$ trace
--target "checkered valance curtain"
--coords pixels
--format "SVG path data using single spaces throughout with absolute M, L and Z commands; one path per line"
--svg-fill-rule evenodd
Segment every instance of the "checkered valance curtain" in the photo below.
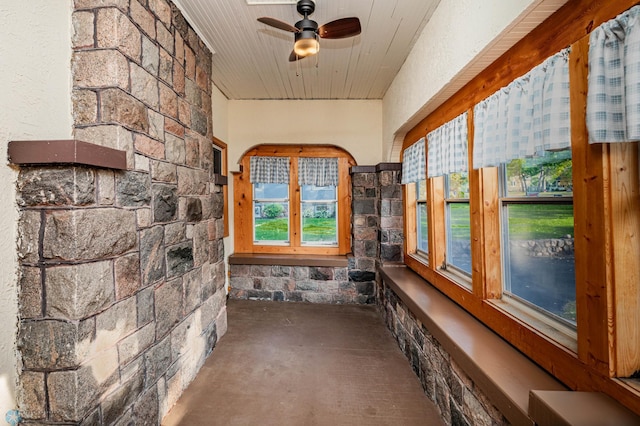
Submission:
M 313 185 L 322 187 L 327 186 L 338 186 L 338 158 L 312 158 L 300 157 L 298 160 L 298 179 L 299 185 Z
M 427 135 L 428 145 L 428 177 L 440 176 L 451 173 L 467 172 L 468 168 L 468 138 L 467 111 L 459 116 L 437 128 Z
M 477 169 L 506 163 L 514 159 L 543 155 L 545 151 L 568 149 L 571 144 L 569 76 L 568 61 L 569 49 L 565 49 L 552 56 L 526 74 L 479 103 L 474 108 L 474 140 L 473 167 Z
M 590 36 L 587 111 L 587 125 L 590 143 L 636 141 L 640 140 L 640 25 L 639 20 L 640 6 L 635 6 L 614 19 L 604 23 L 592 31 Z
M 279 157 L 253 156 L 250 159 L 250 183 L 262 183 L 285 184 L 289 184 L 290 162 L 289 157 Z
M 403 151 L 402 168 L 402 173 L 401 184 L 405 184 L 417 182 L 426 178 L 425 138 L 422 138 Z

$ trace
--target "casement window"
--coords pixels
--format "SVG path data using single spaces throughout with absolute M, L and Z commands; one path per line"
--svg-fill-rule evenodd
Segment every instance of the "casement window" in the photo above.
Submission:
M 350 155 L 340 148 L 327 146 L 304 146 L 271 145 L 257 147 L 247 152 L 241 160 L 242 172 L 235 175 L 234 186 L 236 235 L 235 244 L 236 252 L 244 253 L 347 254 L 350 250 L 351 191 L 350 185 L 349 167 L 355 163 Z
M 563 7 L 409 131 L 405 139 L 405 151 L 429 129 L 437 129 L 460 113 L 468 112 L 469 171 L 441 170 L 434 176 L 431 149 L 427 156 L 426 198 L 422 201 L 415 183 L 405 184 L 405 264 L 571 389 L 602 391 L 640 414 L 640 327 L 640 186 L 640 91 L 640 48 L 640 6 L 625 0 L 616 2 L 580 1 L 581 7 Z M 469 230 L 470 250 L 471 279 L 466 281 L 450 271 L 460 264 L 451 245 L 461 221 L 455 217 L 469 217 L 462 227 Z M 419 229 L 428 229 L 428 261 L 418 254 Z M 427 227 L 417 227 L 422 205 L 426 206 Z M 585 38 L 585 27 L 594 30 Z

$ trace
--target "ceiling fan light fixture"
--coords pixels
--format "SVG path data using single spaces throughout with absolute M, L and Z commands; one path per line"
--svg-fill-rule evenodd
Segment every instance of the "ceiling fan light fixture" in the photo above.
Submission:
M 314 55 L 318 53 L 320 48 L 319 42 L 316 35 L 314 31 L 303 31 L 295 35 L 294 53 L 300 57 L 304 57 Z
M 259 17 L 258 21 L 277 29 L 289 32 L 294 33 L 295 37 L 294 48 L 289 57 L 289 61 L 293 62 L 306 57 L 316 55 L 320 50 L 319 38 L 334 39 L 339 39 L 353 37 L 361 33 L 361 26 L 358 17 L 343 18 L 331 21 L 320 27 L 318 26 L 317 22 L 308 17 L 315 12 L 315 4 L 313 0 L 298 0 L 296 8 L 299 14 L 303 16 L 302 20 L 296 22 L 294 26 L 274 18 L 266 17 Z

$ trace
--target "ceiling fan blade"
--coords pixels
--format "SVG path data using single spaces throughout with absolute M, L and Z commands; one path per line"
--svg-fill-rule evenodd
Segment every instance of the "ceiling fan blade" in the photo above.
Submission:
M 359 19 L 355 17 L 345 18 L 332 21 L 318 28 L 318 34 L 321 38 L 336 39 L 345 38 L 355 36 L 361 33 L 361 27 Z
M 313 56 L 314 55 L 309 55 L 301 56 L 296 54 L 293 50 L 290 54 L 289 58 L 289 62 L 294 62 L 298 60 L 302 59 L 309 56 Z
M 266 17 L 262 17 L 257 19 L 258 21 L 275 28 L 290 32 L 297 33 L 301 30 L 289 24 L 274 18 Z

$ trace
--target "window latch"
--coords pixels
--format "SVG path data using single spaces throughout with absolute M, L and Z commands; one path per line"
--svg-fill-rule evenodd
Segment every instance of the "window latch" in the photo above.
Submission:
M 448 270 L 447 269 L 446 257 L 446 253 L 445 253 L 443 261 L 441 265 L 440 264 L 440 269 L 444 271 Z

